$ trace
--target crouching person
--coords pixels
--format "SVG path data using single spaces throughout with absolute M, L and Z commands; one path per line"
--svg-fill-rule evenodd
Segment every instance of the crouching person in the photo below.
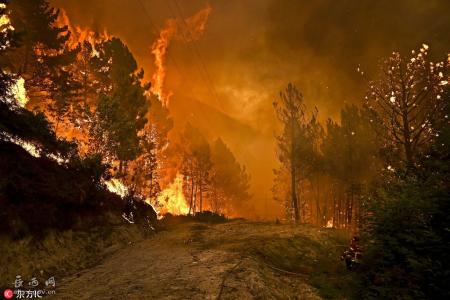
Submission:
M 341 259 L 345 261 L 346 266 L 348 270 L 352 270 L 358 266 L 356 265 L 359 265 L 361 259 L 362 253 L 361 249 L 359 245 L 359 237 L 357 236 L 353 236 L 350 242 L 349 248 L 342 254 Z

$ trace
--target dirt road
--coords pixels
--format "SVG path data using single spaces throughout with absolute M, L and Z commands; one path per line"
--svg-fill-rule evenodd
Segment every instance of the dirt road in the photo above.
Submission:
M 320 299 L 316 290 L 307 284 L 304 278 L 275 269 L 254 255 L 255 247 L 273 239 L 294 236 L 308 229 L 293 227 L 289 225 L 280 225 L 242 221 L 234 221 L 226 223 L 211 225 L 196 223 L 188 223 L 182 224 L 118 251 L 110 256 L 94 267 L 60 281 L 56 297 L 60 299 L 262 299 Z

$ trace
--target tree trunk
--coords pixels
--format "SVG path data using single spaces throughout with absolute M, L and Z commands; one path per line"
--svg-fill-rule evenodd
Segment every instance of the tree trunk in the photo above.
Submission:
M 291 196 L 292 206 L 294 210 L 294 219 L 295 223 L 299 223 L 300 220 L 298 203 L 297 199 L 296 186 L 296 177 L 295 170 L 292 166 L 291 173 Z
M 331 197 L 333 197 L 333 228 L 336 228 L 336 194 L 334 192 L 333 186 L 331 192 Z
M 191 215 L 191 212 L 193 207 L 193 203 L 194 189 L 194 183 L 193 176 L 191 176 L 191 188 L 190 203 L 188 215 Z
M 403 137 L 404 137 L 403 141 L 407 166 L 409 168 L 413 166 L 413 155 L 412 150 L 411 131 L 411 127 L 408 111 L 409 108 L 408 99 L 406 95 L 406 89 L 404 81 L 402 79 L 402 101 L 401 114 L 403 129 Z
M 296 180 L 295 151 L 294 142 L 295 138 L 294 133 L 294 125 L 292 121 L 291 124 L 291 155 L 290 162 L 291 184 L 291 196 L 292 206 L 294 210 L 294 220 L 295 224 L 300 222 L 300 218 L 296 188 Z
M 195 185 L 195 190 L 193 200 L 193 215 L 195 215 L 197 210 L 197 202 L 198 188 L 198 184 Z
M 348 223 L 350 226 L 350 228 L 352 228 L 353 222 L 353 214 L 354 196 L 354 186 L 352 183 L 351 188 L 350 201 L 349 205 L 348 214 Z
M 319 177 L 317 174 L 316 186 L 316 190 L 315 188 L 316 194 L 316 222 L 318 226 L 321 226 L 321 219 L 320 214 L 321 216 L 320 205 L 320 196 L 319 181 Z
M 199 207 L 199 211 L 202 212 L 203 196 L 203 191 L 202 180 L 200 180 L 199 186 L 200 200 Z
M 24 62 L 21 68 L 21 70 L 19 70 L 18 75 L 23 77 L 24 74 L 25 76 L 28 68 L 28 64 L 30 52 L 30 47 L 29 43 L 26 43 L 25 47 L 24 58 Z
M 338 196 L 337 211 L 337 228 L 341 228 L 341 209 L 342 199 L 340 194 L 340 192 Z
M 119 169 L 118 174 L 119 172 L 119 177 L 123 176 L 122 175 L 123 167 L 123 161 L 121 160 L 119 160 Z

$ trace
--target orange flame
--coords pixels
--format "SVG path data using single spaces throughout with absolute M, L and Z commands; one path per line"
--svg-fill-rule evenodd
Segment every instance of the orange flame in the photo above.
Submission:
M 211 6 L 208 4 L 207 6 L 192 16 L 184 20 L 171 19 L 167 20 L 166 25 L 160 32 L 157 40 L 152 44 L 151 49 L 155 62 L 156 70 L 152 77 L 152 85 L 151 92 L 156 95 L 164 106 L 168 105 L 170 98 L 173 94 L 170 90 L 169 92 L 164 91 L 164 83 L 166 75 L 165 63 L 167 50 L 171 40 L 175 37 L 183 36 L 185 42 L 190 42 L 199 39 L 205 29 L 207 21 L 212 10 Z
M 69 48 L 73 49 L 77 47 L 79 43 L 88 42 L 92 45 L 93 49 L 92 52 L 94 53 L 91 55 L 97 55 L 98 53 L 95 48 L 95 44 L 103 40 L 106 40 L 110 38 L 110 36 L 105 28 L 102 33 L 97 32 L 93 31 L 87 27 L 83 28 L 77 25 L 73 25 L 68 16 L 66 12 L 62 9 L 61 9 L 55 24 L 61 27 L 66 26 L 71 33 L 69 38 L 66 43 Z
M 104 183 L 109 191 L 118 195 L 123 198 L 124 197 L 128 194 L 128 188 L 124 185 L 122 181 L 116 178 L 113 178 L 109 180 L 104 182 Z
M 161 192 L 157 199 L 158 205 L 161 205 L 162 207 L 159 213 L 163 214 L 168 213 L 175 215 L 184 215 L 188 214 L 189 210 L 183 191 L 183 176 L 178 173 L 173 182 L 165 189 Z
M 327 221 L 326 228 L 333 228 L 333 220 L 331 219 Z
M 187 42 L 198 40 L 201 36 L 204 33 L 209 16 L 211 14 L 212 8 L 208 3 L 207 6 L 198 12 L 194 15 L 188 18 L 184 22 L 185 25 L 184 30 L 184 35 Z
M 176 32 L 177 28 L 175 20 L 171 19 L 167 21 L 166 28 L 162 29 L 160 33 L 159 38 L 153 43 L 152 48 L 152 54 L 154 55 L 155 59 L 156 70 L 152 77 L 152 85 L 151 92 L 158 96 L 163 105 L 167 105 L 170 97 L 172 94 L 171 92 L 167 93 L 164 92 L 163 87 L 166 74 L 165 65 L 165 59 L 168 46 L 171 39 Z
M 10 94 L 11 92 L 14 98 L 21 107 L 25 107 L 25 106 L 29 100 L 27 94 L 25 87 L 25 80 L 21 77 L 19 77 L 13 84 L 10 88 Z
M 0 32 L 4 32 L 8 30 L 13 30 L 13 28 L 10 22 L 10 19 L 8 15 L 1 15 L 0 18 Z

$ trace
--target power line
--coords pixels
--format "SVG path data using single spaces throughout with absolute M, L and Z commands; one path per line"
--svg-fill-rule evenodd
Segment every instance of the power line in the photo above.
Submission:
M 202 78 L 205 82 L 210 92 L 215 100 L 219 105 L 223 112 L 222 102 L 216 90 L 207 67 L 197 46 L 196 42 L 192 33 L 187 23 L 181 8 L 176 0 L 174 0 L 175 5 L 178 11 L 179 16 L 183 23 L 189 36 L 191 43 L 190 47 L 194 54 L 200 62 L 200 74 Z M 171 7 L 169 5 L 169 9 L 173 12 Z M 201 70 L 203 70 L 203 74 L 202 72 Z
M 196 57 L 200 62 L 200 66 L 194 61 L 196 65 L 202 80 L 204 81 L 207 88 L 209 92 L 218 104 L 223 112 L 223 107 L 222 102 L 219 97 L 216 90 L 211 78 L 210 74 L 197 46 L 195 40 L 191 31 L 185 19 L 179 4 L 175 0 L 176 7 L 179 13 L 178 13 L 186 29 L 186 31 L 189 35 L 192 45 L 188 45 L 191 49 Z M 153 29 L 153 33 L 158 37 L 160 31 L 153 21 L 147 9 L 144 4 L 141 0 L 136 0 L 142 9 L 142 11 L 146 16 L 151 28 Z M 184 82 L 185 77 L 174 57 L 167 51 L 167 55 L 170 61 L 172 61 L 178 73 Z M 168 2 L 166 2 L 170 11 L 171 11 L 173 18 L 176 18 L 176 14 Z M 187 44 L 190 44 L 186 38 L 185 39 Z
M 152 19 L 144 4 L 143 4 L 141 0 L 136 0 L 141 7 L 142 8 L 142 12 L 146 15 L 148 21 L 153 30 L 153 34 L 158 37 L 160 32 L 159 28 L 158 28 L 152 20 Z M 181 76 L 182 80 L 183 81 L 184 81 L 186 77 L 184 75 L 173 56 L 168 52 L 166 52 L 169 59 L 170 60 L 172 61 L 179 75 Z

